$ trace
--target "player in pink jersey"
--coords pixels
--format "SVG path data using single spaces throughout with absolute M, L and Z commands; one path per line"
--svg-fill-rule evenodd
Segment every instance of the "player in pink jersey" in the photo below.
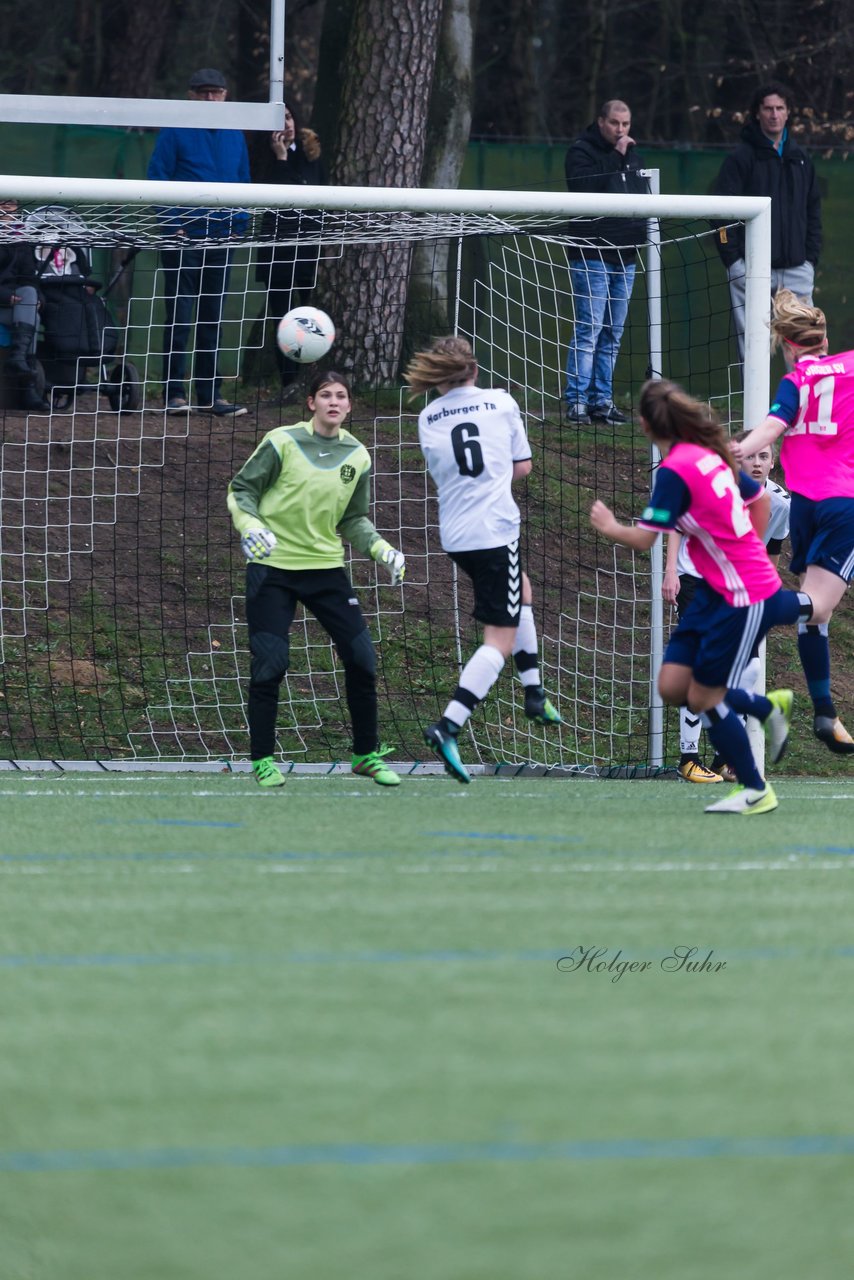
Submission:
M 814 710 L 814 734 L 836 754 L 854 754 L 854 741 L 838 716 L 831 695 L 828 623 L 854 572 L 854 351 L 829 356 L 824 312 L 783 289 L 775 296 L 770 329 L 776 346 L 782 346 L 791 370 L 782 380 L 765 421 L 732 449 L 738 459 L 783 436 L 780 457 L 792 501 L 790 522 L 791 570 L 800 576 L 801 588 L 812 599 L 813 615 L 799 623 L 798 648 Z
M 744 725 L 735 711 L 751 714 L 764 723 L 772 764 L 781 758 L 786 746 L 792 703 L 791 690 L 778 690 L 763 698 L 736 688 L 754 645 L 773 625 L 792 624 L 809 606 L 808 600 L 784 589 L 761 540 L 771 503 L 763 486 L 736 468 L 724 432 L 710 408 L 694 399 L 671 381 L 646 381 L 639 402 L 642 429 L 662 455 L 650 501 L 637 526 L 622 525 L 602 501 L 593 503 L 590 522 L 604 537 L 635 550 L 648 550 L 661 532 L 676 530 L 687 537 L 688 551 L 703 580 L 668 643 L 658 680 L 659 693 L 667 704 L 687 707 L 700 715 L 715 749 L 730 762 L 739 784 L 726 798 L 706 807 L 706 812 L 752 814 L 770 812 L 779 804 L 773 790 L 757 769 Z

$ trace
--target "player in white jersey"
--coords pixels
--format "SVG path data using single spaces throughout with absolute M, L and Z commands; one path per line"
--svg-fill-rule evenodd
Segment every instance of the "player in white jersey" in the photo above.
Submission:
M 415 395 L 436 391 L 440 394 L 419 414 L 419 443 L 438 493 L 441 545 L 472 581 L 475 601 L 473 616 L 483 624 L 483 642 L 464 667 L 455 691 L 440 720 L 425 730 L 425 741 L 444 762 L 447 772 L 464 784 L 471 778 L 460 758 L 457 742 L 459 731 L 494 684 L 511 653 L 525 693 L 525 715 L 540 724 L 561 724 L 561 718 L 542 688 L 530 582 L 522 570 L 519 543 L 521 515 L 511 493 L 512 482 L 530 474 L 532 465 L 530 448 L 516 401 L 503 390 L 477 388 L 477 366 L 470 343 L 461 337 L 447 337 L 414 356 L 404 375 Z

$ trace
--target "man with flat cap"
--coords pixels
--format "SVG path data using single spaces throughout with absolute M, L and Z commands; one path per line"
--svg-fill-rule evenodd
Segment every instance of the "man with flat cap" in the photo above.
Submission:
M 245 407 L 230 402 L 223 396 L 218 361 L 224 299 L 228 290 L 232 249 L 229 242 L 245 234 L 249 215 L 243 210 L 176 207 L 159 209 L 161 229 L 174 240 L 174 247 L 162 248 L 160 254 L 163 271 L 165 314 L 164 343 L 164 397 L 166 413 L 177 415 L 196 409 L 222 417 L 235 417 L 246 413 Z M 250 181 L 248 153 L 243 133 L 237 129 L 169 127 L 160 130 L 147 170 L 148 179 L 193 182 L 246 183 Z M 216 103 L 226 101 L 227 86 L 224 74 L 215 68 L 202 68 L 191 76 L 187 90 L 190 100 L 210 102 L 213 127 L 215 123 Z M 194 310 L 196 314 L 194 362 L 194 401 L 187 396 L 187 356 Z

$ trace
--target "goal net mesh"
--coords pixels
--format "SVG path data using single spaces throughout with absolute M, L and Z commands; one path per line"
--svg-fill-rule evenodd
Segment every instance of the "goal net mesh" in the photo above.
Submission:
M 13 378 L 3 378 L 0 526 L 0 754 L 12 759 L 181 761 L 247 758 L 246 685 L 250 658 L 243 605 L 243 559 L 225 505 L 227 483 L 268 429 L 304 418 L 304 391 L 317 368 L 338 367 L 355 379 L 351 429 L 373 456 L 374 524 L 407 558 L 406 585 L 391 589 L 371 562 L 350 554 L 348 565 L 379 654 L 381 732 L 399 760 L 425 760 L 421 728 L 441 714 L 463 662 L 478 643 L 469 583 L 457 575 L 438 543 L 437 503 L 417 445 L 417 414 L 425 401 L 410 401 L 399 372 L 409 353 L 438 332 L 459 332 L 473 340 L 482 384 L 507 388 L 517 399 L 528 427 L 535 466 L 519 489 L 526 567 L 532 581 L 544 685 L 566 722 L 557 732 L 530 725 L 511 663 L 471 721 L 463 755 L 476 763 L 636 769 L 650 762 L 651 652 L 656 592 L 650 558 L 615 549 L 592 533 L 586 516 L 597 494 L 627 519 L 638 513 L 649 494 L 652 458 L 636 419 L 637 391 L 650 372 L 673 377 L 714 402 L 725 421 L 738 422 L 740 398 L 725 281 L 707 225 L 662 220 L 658 252 L 637 251 L 635 284 L 614 376 L 614 397 L 626 423 L 571 422 L 563 398 L 567 350 L 576 314 L 568 261 L 576 239 L 571 217 L 500 218 L 491 214 L 343 213 L 318 209 L 277 222 L 275 208 L 251 208 L 246 236 L 234 244 L 219 349 L 223 396 L 249 410 L 238 418 L 166 412 L 163 400 L 164 278 L 160 250 L 175 248 L 158 212 L 139 204 L 89 204 L 25 208 L 0 241 L 27 246 L 58 275 L 89 265 L 107 311 L 61 359 L 45 320 L 36 375 L 51 411 L 23 413 Z M 277 745 L 283 759 L 301 763 L 347 759 L 351 750 L 341 667 L 325 633 L 311 617 L 298 613 L 291 639 L 291 670 L 282 688 Z M 305 275 L 290 301 L 318 305 L 334 318 L 340 335 L 328 359 L 281 387 L 266 286 L 256 273 L 264 248 L 298 245 Z M 672 763 L 678 744 L 675 720 L 666 719 L 662 757 Z M 661 292 L 661 326 L 650 328 L 648 297 Z

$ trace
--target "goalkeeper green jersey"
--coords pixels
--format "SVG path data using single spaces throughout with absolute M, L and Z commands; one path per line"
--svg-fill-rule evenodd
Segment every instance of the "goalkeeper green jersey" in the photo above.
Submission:
M 317 435 L 309 421 L 281 427 L 270 430 L 228 486 L 228 506 L 234 523 L 241 536 L 253 529 L 266 528 L 276 536 L 277 546 L 263 562 L 282 569 L 303 570 L 341 567 L 345 563 L 341 535 L 358 551 L 366 555 L 380 536 L 368 517 L 371 459 L 365 447 L 343 427 L 335 437 Z

